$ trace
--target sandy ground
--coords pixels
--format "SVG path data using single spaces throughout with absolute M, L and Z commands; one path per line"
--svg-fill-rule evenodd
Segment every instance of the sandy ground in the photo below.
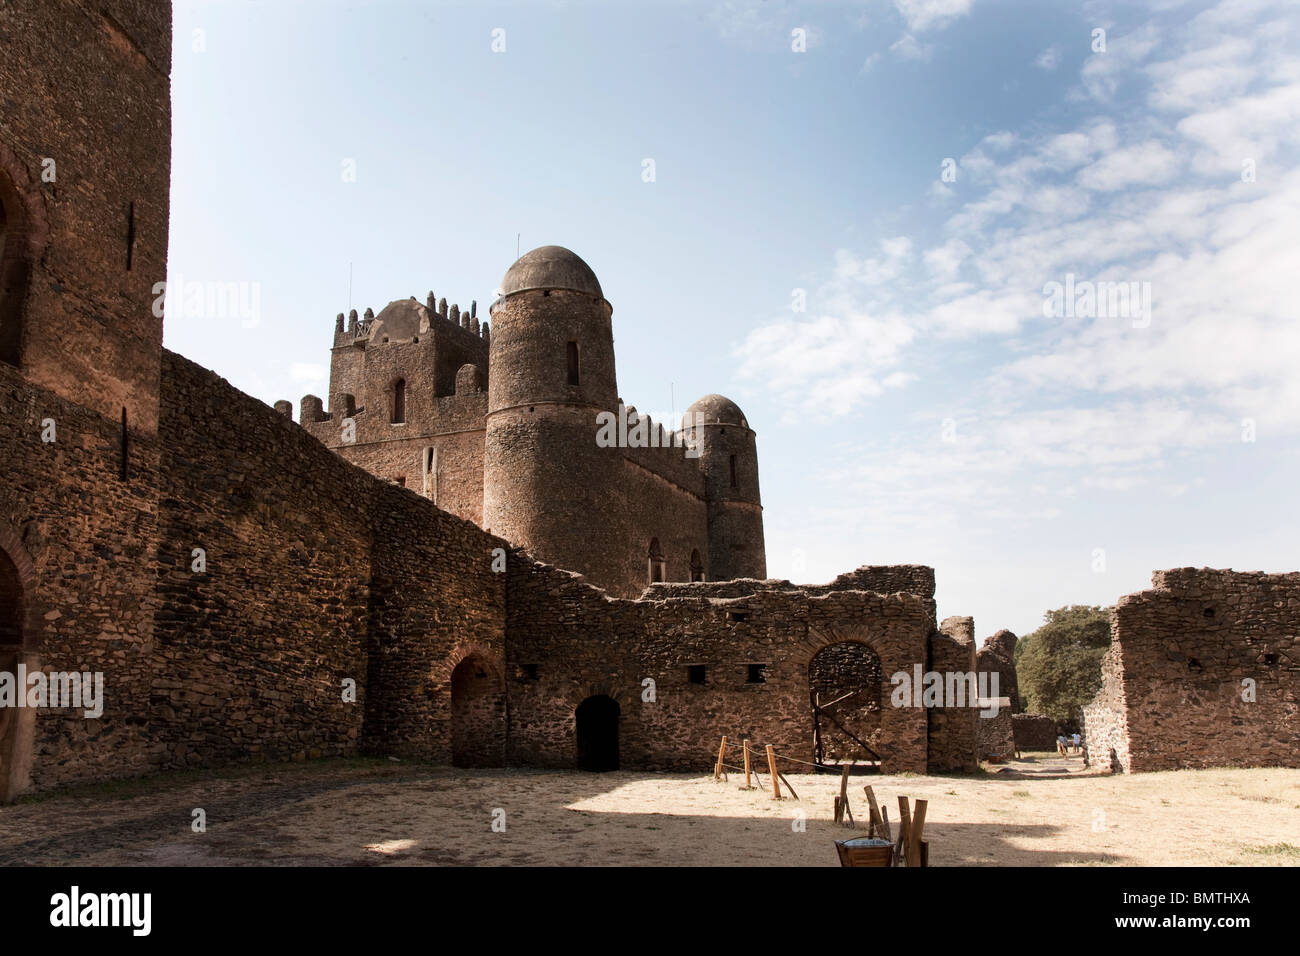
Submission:
M 312 865 L 838 865 L 832 841 L 852 835 L 832 822 L 832 799 L 839 787 L 838 777 L 797 775 L 788 778 L 801 799 L 774 801 L 769 789 L 744 790 L 735 774 L 723 783 L 704 775 L 507 770 L 463 770 L 384 760 L 348 760 L 181 774 L 79 788 L 0 807 L 0 864 Z M 926 829 L 932 865 L 1299 865 L 1300 851 L 1300 769 L 1214 770 L 1107 776 L 1081 772 L 1081 760 L 1044 754 L 965 776 L 852 776 L 850 805 L 860 822 L 867 814 L 862 784 L 869 783 L 895 820 L 899 795 L 929 799 Z M 196 807 L 206 812 L 206 833 L 191 830 Z M 503 810 L 505 832 L 493 832 L 493 821 Z

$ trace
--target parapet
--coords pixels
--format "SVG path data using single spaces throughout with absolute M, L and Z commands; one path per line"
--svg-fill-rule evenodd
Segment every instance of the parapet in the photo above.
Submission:
M 300 412 L 299 423 L 303 425 L 325 421 L 330 417 L 324 410 L 322 398 L 310 394 L 303 397 L 300 404 Z

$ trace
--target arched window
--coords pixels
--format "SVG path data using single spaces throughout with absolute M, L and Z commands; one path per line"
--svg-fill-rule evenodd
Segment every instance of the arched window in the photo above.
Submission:
M 700 553 L 698 549 L 693 549 L 690 558 L 690 580 L 693 582 L 701 582 L 705 580 L 703 562 Z
M 651 539 L 648 556 L 648 577 L 649 583 L 657 583 L 666 581 L 666 563 L 657 537 Z
M 341 419 L 354 417 L 356 413 L 355 397 L 351 394 L 346 393 L 342 393 L 336 397 L 334 408 L 338 409 L 337 413 Z
M 574 341 L 569 341 L 567 345 L 567 384 L 571 386 L 576 386 L 580 385 L 580 360 L 578 344 Z
M 393 408 L 392 423 L 397 424 L 406 422 L 406 386 L 403 379 L 398 379 L 393 386 Z

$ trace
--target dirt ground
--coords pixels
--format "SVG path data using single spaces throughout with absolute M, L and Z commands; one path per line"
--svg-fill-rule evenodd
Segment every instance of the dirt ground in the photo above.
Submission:
M 745 792 L 736 774 L 724 783 L 703 775 L 626 772 L 592 774 L 573 771 L 465 770 L 378 759 L 324 761 L 180 774 L 77 788 L 0 807 L 0 865 L 814 865 L 838 865 L 833 842 L 851 834 L 831 821 L 838 776 L 789 776 L 800 799 L 773 800 L 764 775 L 761 788 Z M 899 795 L 929 800 L 926 828 L 931 865 L 1299 865 L 1300 852 L 1300 770 L 1272 769 L 1184 771 L 1114 776 L 1082 772 L 1080 758 L 1039 754 L 976 774 L 957 776 L 853 776 L 849 804 L 860 821 L 867 815 L 862 786 L 868 782 L 895 820 Z M 195 809 L 204 810 L 206 832 L 194 832 Z

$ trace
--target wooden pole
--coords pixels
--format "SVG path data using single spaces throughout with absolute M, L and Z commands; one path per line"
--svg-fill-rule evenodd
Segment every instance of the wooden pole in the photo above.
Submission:
M 781 799 L 780 788 L 780 782 L 776 768 L 774 750 L 772 745 L 766 745 L 766 753 L 769 770 L 773 785 L 774 793 L 774 799 Z
M 908 866 L 920 867 L 922 863 L 922 835 L 928 802 L 927 800 L 918 798 L 915 802 L 915 811 L 912 821 L 910 837 L 908 844 Z
M 847 815 L 850 826 L 854 825 L 854 821 L 848 799 L 847 790 L 850 768 L 849 764 L 842 764 L 842 771 L 840 793 L 840 803 L 842 810 L 842 814 Z
M 725 756 L 727 739 L 725 735 L 721 739 L 721 743 L 716 764 L 714 777 L 715 781 L 720 779 L 722 773 Z
M 907 854 L 907 849 L 911 841 L 910 836 L 911 824 L 908 798 L 900 794 L 898 801 L 900 813 L 899 834 L 894 856 L 897 863 Z
M 743 752 L 745 775 L 745 790 L 754 789 L 751 785 L 751 763 L 749 743 L 749 739 L 743 739 Z
M 892 842 L 886 817 L 882 817 L 881 809 L 876 800 L 872 787 L 868 785 L 863 787 L 868 801 L 872 832 L 870 835 L 878 835 Z

